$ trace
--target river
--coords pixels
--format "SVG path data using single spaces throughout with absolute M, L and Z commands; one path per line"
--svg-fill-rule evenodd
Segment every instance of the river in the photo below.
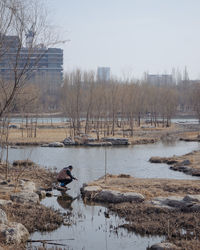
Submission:
M 159 242 L 165 238 L 159 237 L 142 237 L 133 233 L 130 233 L 123 229 L 115 230 L 116 227 L 124 222 L 117 215 L 112 215 L 107 219 L 104 214 L 106 208 L 99 205 L 93 206 L 84 204 L 80 196 L 80 188 L 82 184 L 96 179 L 104 175 L 105 171 L 105 153 L 107 156 L 107 172 L 111 174 L 121 174 L 119 173 L 129 174 L 135 177 L 150 178 L 190 179 L 198 179 L 198 177 L 194 177 L 178 172 L 170 170 L 165 164 L 152 164 L 148 161 L 151 156 L 166 156 L 181 155 L 196 150 L 200 149 L 200 144 L 196 142 L 187 142 L 179 141 L 172 144 L 164 144 L 160 143 L 148 145 L 140 145 L 125 147 L 93 148 L 79 147 L 57 148 L 29 147 L 14 149 L 9 150 L 9 161 L 28 158 L 43 166 L 50 168 L 56 168 L 58 171 L 65 166 L 70 165 L 74 165 L 73 174 L 79 179 L 68 186 L 72 189 L 67 192 L 67 197 L 62 197 L 59 191 L 54 191 L 54 197 L 43 199 L 42 203 L 60 210 L 66 213 L 70 211 L 72 214 L 72 219 L 75 223 L 71 226 L 62 226 L 58 229 L 50 233 L 41 233 L 37 232 L 31 235 L 31 239 L 50 239 L 67 246 L 58 246 L 62 249 L 79 250 L 79 249 L 90 250 L 103 250 L 122 249 L 126 250 L 131 249 L 136 249 L 141 250 L 155 243 Z

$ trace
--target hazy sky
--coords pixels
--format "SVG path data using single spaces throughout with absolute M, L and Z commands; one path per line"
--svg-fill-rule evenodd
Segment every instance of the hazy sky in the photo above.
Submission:
M 186 65 L 188 69 L 190 78 L 200 78 L 200 0 L 45 0 L 50 11 L 51 22 L 58 27 L 63 39 L 70 39 L 70 41 L 63 46 L 64 52 L 64 70 L 70 70 L 78 67 L 84 70 L 90 69 L 95 70 L 99 66 L 109 66 L 113 75 L 120 77 L 127 76 L 141 77 L 144 71 L 149 71 L 149 73 L 158 73 L 171 72 L 172 67 L 178 67 L 182 71 Z

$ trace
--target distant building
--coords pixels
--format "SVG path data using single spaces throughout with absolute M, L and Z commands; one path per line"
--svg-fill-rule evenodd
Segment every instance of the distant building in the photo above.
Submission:
M 173 78 L 171 74 L 161 74 L 163 75 L 155 74 L 147 74 L 146 79 L 147 83 L 151 85 L 157 86 L 161 86 L 174 85 L 174 83 Z
M 59 48 L 46 48 L 41 45 L 37 47 L 31 48 L 34 35 L 35 34 L 30 30 L 26 36 L 26 46 L 19 49 L 20 45 L 20 40 L 18 36 L 5 36 L 0 34 L 0 39 L 1 43 L 0 48 L 0 78 L 4 80 L 13 80 L 15 74 L 14 70 L 15 68 L 18 74 L 23 73 L 27 71 L 26 77 L 29 82 L 34 83 L 44 83 L 44 81 L 54 86 L 62 84 L 63 80 L 63 50 Z
M 110 79 L 110 67 L 98 67 L 97 72 L 97 80 L 100 81 L 109 81 Z

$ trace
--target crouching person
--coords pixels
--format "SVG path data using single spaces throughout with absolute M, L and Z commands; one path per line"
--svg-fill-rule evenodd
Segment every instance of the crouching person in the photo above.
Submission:
M 73 168 L 71 165 L 70 166 L 63 168 L 59 173 L 57 177 L 57 181 L 59 182 L 61 187 L 64 187 L 70 183 L 74 180 L 77 180 L 77 178 L 73 177 L 71 173 L 71 172 Z

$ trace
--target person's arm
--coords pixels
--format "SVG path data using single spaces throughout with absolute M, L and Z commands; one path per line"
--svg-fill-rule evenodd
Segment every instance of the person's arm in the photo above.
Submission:
M 67 175 L 71 177 L 69 178 L 71 178 L 75 180 L 78 180 L 74 177 L 73 177 L 70 170 L 66 170 Z

